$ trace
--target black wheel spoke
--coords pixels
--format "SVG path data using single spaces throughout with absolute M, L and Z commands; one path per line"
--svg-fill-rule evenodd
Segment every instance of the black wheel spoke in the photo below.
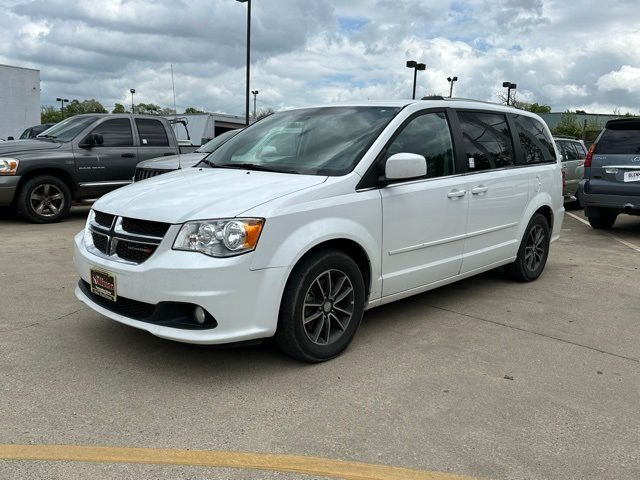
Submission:
M 329 345 L 339 340 L 348 328 L 353 315 L 354 289 L 350 278 L 342 270 L 330 269 L 319 274 L 311 283 L 307 291 L 302 311 L 302 324 L 308 339 L 318 345 Z

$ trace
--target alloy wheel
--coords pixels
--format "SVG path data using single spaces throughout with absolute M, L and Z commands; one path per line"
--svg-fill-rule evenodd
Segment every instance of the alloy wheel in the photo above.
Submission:
M 545 232 L 541 225 L 534 225 L 530 231 L 527 238 L 527 242 L 525 246 L 525 264 L 530 271 L 534 271 L 539 267 L 543 260 L 545 252 Z
M 39 185 L 33 189 L 29 199 L 30 205 L 34 212 L 39 215 L 46 217 L 51 217 L 56 215 L 63 209 L 65 200 L 63 192 L 55 185 L 46 183 Z
M 344 272 L 334 269 L 323 272 L 314 279 L 306 293 L 302 311 L 302 319 L 303 327 L 308 339 L 316 345 L 329 345 L 341 338 L 352 319 L 354 310 L 354 290 L 352 282 Z

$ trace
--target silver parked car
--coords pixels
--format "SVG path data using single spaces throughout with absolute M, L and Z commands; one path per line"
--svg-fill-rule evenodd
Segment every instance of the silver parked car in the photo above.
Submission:
M 584 175 L 584 164 L 587 151 L 583 141 L 567 137 L 553 137 L 562 157 L 562 162 L 565 179 L 563 194 L 565 202 L 574 202 L 579 205 L 578 190 L 578 186 Z
M 222 133 L 193 152 L 185 154 L 160 157 L 147 160 L 139 163 L 136 167 L 134 182 L 142 180 L 183 168 L 188 168 L 196 165 L 211 153 L 235 136 L 242 129 L 238 129 Z

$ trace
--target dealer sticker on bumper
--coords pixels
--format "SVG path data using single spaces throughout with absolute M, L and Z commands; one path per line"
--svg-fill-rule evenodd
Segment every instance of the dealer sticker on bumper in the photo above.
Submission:
M 109 272 L 92 268 L 90 269 L 91 283 L 91 292 L 104 298 L 115 302 L 117 298 L 116 275 Z
M 624 175 L 624 182 L 633 182 L 640 181 L 640 171 L 631 171 L 629 172 L 625 172 Z

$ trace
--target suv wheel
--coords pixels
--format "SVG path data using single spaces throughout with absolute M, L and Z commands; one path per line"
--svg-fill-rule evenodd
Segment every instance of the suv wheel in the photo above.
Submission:
M 595 229 L 611 229 L 613 226 L 617 218 L 617 213 L 607 211 L 602 209 L 598 211 L 598 216 L 589 216 L 588 220 L 591 226 Z
M 287 284 L 282 300 L 275 340 L 280 349 L 285 353 L 297 359 L 309 362 L 319 362 L 331 359 L 344 351 L 352 340 L 363 316 L 365 300 L 365 288 L 362 275 L 356 263 L 347 255 L 339 251 L 330 250 L 316 253 L 303 260 L 294 270 Z
M 504 269 L 508 276 L 517 281 L 526 282 L 536 280 L 541 274 L 544 269 L 548 257 L 550 241 L 550 229 L 546 218 L 541 214 L 535 214 L 528 224 L 515 261 L 511 264 L 505 266 Z
M 35 223 L 52 223 L 57 222 L 68 215 L 71 204 L 71 194 L 69 189 L 65 183 L 57 177 L 49 176 L 38 176 L 27 181 L 22 187 L 18 195 L 17 202 L 17 207 L 20 214 L 29 220 Z

